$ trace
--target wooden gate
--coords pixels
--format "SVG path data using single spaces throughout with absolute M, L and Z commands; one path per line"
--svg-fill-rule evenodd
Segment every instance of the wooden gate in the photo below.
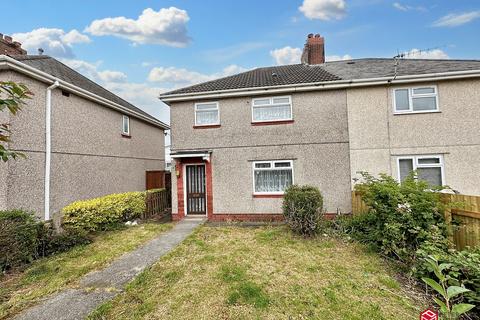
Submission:
M 199 214 L 206 215 L 206 208 L 205 167 L 204 165 L 186 165 L 186 186 L 187 208 L 187 215 L 195 214 Z
M 167 171 L 146 171 L 146 190 L 156 189 L 163 188 L 167 188 L 167 183 L 171 184 L 166 181 L 167 177 L 167 174 L 171 174 Z

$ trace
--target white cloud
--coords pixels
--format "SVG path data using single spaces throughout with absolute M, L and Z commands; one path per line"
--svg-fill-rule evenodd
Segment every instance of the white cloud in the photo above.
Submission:
M 301 63 L 301 59 L 302 51 L 300 48 L 293 48 L 289 46 L 287 46 L 282 48 L 276 49 L 270 51 L 270 55 L 274 58 L 275 62 L 278 65 L 295 64 Z
M 215 73 L 211 74 L 205 74 L 194 71 L 188 70 L 184 68 L 168 67 L 156 67 L 151 70 L 147 79 L 152 82 L 161 83 L 171 86 L 176 87 L 184 85 L 190 85 L 207 81 L 235 74 L 246 71 L 248 69 L 235 65 L 229 65 L 220 72 Z
M 403 53 L 406 59 L 449 59 L 451 58 L 442 50 L 438 49 L 436 49 L 426 51 L 422 51 L 414 48 L 407 52 Z
M 187 33 L 186 23 L 190 20 L 186 11 L 173 7 L 168 8 L 163 8 L 158 11 L 149 8 L 145 9 L 142 13 L 136 20 L 123 17 L 106 18 L 93 21 L 85 30 L 93 35 L 100 36 L 112 35 L 130 40 L 135 43 L 142 44 L 158 44 L 176 47 L 184 47 L 189 43 L 190 39 Z
M 113 82 L 117 83 L 124 82 L 127 80 L 127 76 L 125 73 L 118 71 L 104 70 L 106 71 L 102 71 L 98 72 L 98 74 L 101 80 L 105 82 Z
M 13 39 L 22 43 L 22 47 L 26 49 L 31 54 L 36 54 L 38 48 L 44 49 L 45 54 L 62 58 L 72 58 L 74 55 L 72 48 L 74 44 L 84 43 L 88 43 L 91 41 L 89 37 L 74 29 L 66 33 L 64 30 L 56 28 L 39 28 L 25 33 L 18 33 L 12 34 Z
M 394 2 L 396 3 L 393 3 L 393 7 L 397 9 L 397 10 L 404 11 L 404 12 L 413 10 L 418 11 L 426 11 L 428 10 L 424 7 L 420 6 L 413 6 L 402 4 L 398 2 Z
M 87 62 L 82 60 L 72 59 L 61 59 L 62 62 L 68 65 L 68 66 L 94 81 L 101 83 L 117 83 L 126 82 L 128 76 L 124 73 L 119 71 L 106 70 L 98 71 L 102 63 L 101 61 L 94 63 Z
M 346 54 L 342 56 L 338 55 L 334 55 L 326 56 L 325 59 L 327 62 L 330 61 L 337 61 L 346 60 L 350 60 L 353 58 L 350 55 Z
M 445 16 L 442 17 L 433 23 L 434 28 L 435 27 L 454 27 L 462 25 L 470 22 L 476 19 L 480 18 L 480 10 L 476 11 L 474 11 L 457 14 L 449 14 Z
M 327 21 L 330 20 L 338 20 L 343 18 L 346 14 L 346 4 L 344 0 L 304 0 L 302 6 L 299 7 L 299 9 L 307 18 L 312 19 L 318 19 Z

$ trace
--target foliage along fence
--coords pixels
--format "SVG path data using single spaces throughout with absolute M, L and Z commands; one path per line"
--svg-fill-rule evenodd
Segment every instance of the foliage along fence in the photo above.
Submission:
M 451 225 L 452 240 L 458 250 L 462 250 L 467 246 L 473 247 L 480 246 L 480 196 L 472 196 L 457 194 L 442 194 L 442 201 L 447 204 L 448 208 L 445 213 L 445 219 Z M 352 194 L 352 214 L 359 214 L 368 211 L 368 207 L 363 201 L 360 193 L 353 191 Z
M 153 190 L 146 191 L 146 212 L 142 215 L 142 219 L 146 219 L 154 217 L 162 217 L 167 215 L 171 207 L 170 194 L 170 190 L 164 189 L 157 189 Z

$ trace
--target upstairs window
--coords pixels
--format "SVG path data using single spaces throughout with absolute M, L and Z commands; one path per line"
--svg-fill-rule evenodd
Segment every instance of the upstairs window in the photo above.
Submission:
M 278 161 L 261 161 L 253 163 L 254 187 L 254 194 L 283 194 L 286 188 L 293 184 L 293 160 L 280 160 Z
M 394 112 L 398 114 L 399 113 L 410 113 L 433 112 L 438 111 L 438 99 L 437 90 L 436 86 L 423 86 L 425 87 L 405 88 L 394 89 Z
M 258 98 L 252 99 L 252 122 L 264 122 L 285 121 L 292 120 L 292 105 L 290 96 L 284 96 L 280 97 L 274 97 Z
M 122 134 L 125 135 L 130 135 L 129 117 L 125 115 L 123 115 L 122 120 Z
M 209 102 L 205 103 L 195 103 L 195 125 L 198 126 L 219 125 L 220 123 L 219 110 L 219 106 L 218 102 Z
M 444 170 L 443 157 L 439 155 L 437 156 L 418 156 L 398 157 L 398 176 L 400 181 L 403 181 L 412 171 L 416 170 L 419 179 L 427 181 L 430 185 L 440 186 L 445 184 L 444 177 Z

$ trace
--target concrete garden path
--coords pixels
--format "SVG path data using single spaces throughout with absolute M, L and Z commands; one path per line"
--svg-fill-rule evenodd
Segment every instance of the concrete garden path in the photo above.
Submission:
M 183 220 L 175 225 L 171 230 L 161 235 L 135 250 L 125 254 L 120 257 L 104 269 L 90 273 L 81 279 L 78 288 L 65 290 L 47 297 L 46 300 L 20 314 L 16 319 L 31 319 L 35 320 L 46 319 L 83 319 L 100 304 L 111 299 L 123 290 L 124 286 L 147 267 L 151 265 L 161 257 L 170 251 L 192 233 L 194 229 L 206 220 L 203 218 L 189 218 Z

